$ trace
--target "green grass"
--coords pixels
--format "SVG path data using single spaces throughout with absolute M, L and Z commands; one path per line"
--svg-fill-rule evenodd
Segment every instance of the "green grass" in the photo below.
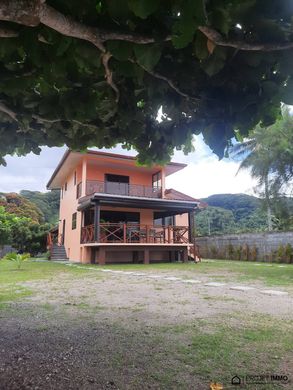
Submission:
M 210 320 L 198 320 L 196 324 L 182 325 L 162 329 L 162 333 L 168 333 L 171 338 L 174 333 L 174 339 L 180 334 L 185 342 L 177 345 L 175 351 L 179 364 L 193 367 L 192 374 L 201 378 L 203 382 L 216 381 L 228 385 L 235 374 L 242 377 L 253 374 L 273 374 L 277 373 L 290 375 L 290 372 L 283 372 L 280 366 L 292 352 L 293 338 L 292 325 L 290 321 L 279 320 L 268 316 L 255 314 L 250 316 L 237 315 L 231 316 L 226 320 L 222 318 Z M 277 384 L 259 388 L 274 389 L 282 388 Z M 257 387 L 250 387 L 256 390 Z
M 36 280 L 51 280 L 59 274 L 66 274 L 79 275 L 81 274 L 85 276 L 85 271 L 77 268 L 65 266 L 64 264 L 60 264 L 49 262 L 44 262 L 28 261 L 23 264 L 21 269 L 17 269 L 16 265 L 12 262 L 4 260 L 0 260 L 0 309 L 9 306 L 9 303 L 31 295 L 32 291 L 27 287 L 22 285 L 23 283 Z
M 185 264 L 181 263 L 164 263 L 144 265 L 145 264 L 125 264 L 121 265 L 117 264 L 109 265 L 101 267 L 105 269 L 146 272 L 164 273 L 171 272 L 176 274 L 180 270 L 180 276 L 188 278 L 196 278 L 197 275 L 205 275 L 217 280 L 217 281 L 248 282 L 260 281 L 268 286 L 293 286 L 293 264 L 261 263 L 242 261 L 217 260 L 213 261 L 206 260 L 199 264 L 189 263 Z M 96 267 L 100 268 L 100 266 L 96 265 Z M 279 267 L 281 264 L 283 267 Z

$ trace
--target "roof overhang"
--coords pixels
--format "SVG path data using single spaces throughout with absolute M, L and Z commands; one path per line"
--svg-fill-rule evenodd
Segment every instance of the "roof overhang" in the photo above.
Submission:
M 114 195 L 112 195 L 95 193 L 94 195 L 82 198 L 79 201 L 80 204 L 78 208 L 79 211 L 86 209 L 93 206 L 97 202 L 102 206 L 110 206 L 136 208 L 150 209 L 157 210 L 160 212 L 173 212 L 178 214 L 190 212 L 196 210 L 199 206 L 199 202 L 183 201 L 154 198 L 135 197 Z
M 123 168 L 127 168 L 129 170 L 138 170 L 141 172 L 155 173 L 163 167 L 158 165 L 148 166 L 144 166 L 138 165 L 136 157 L 98 151 L 92 151 L 90 150 L 84 153 L 67 150 L 53 173 L 47 185 L 47 189 L 60 189 L 68 176 L 82 161 L 85 157 L 87 160 L 87 164 L 93 165 L 97 167 L 101 167 L 104 166 L 121 169 L 123 163 Z M 165 175 L 167 176 L 176 172 L 186 167 L 188 165 L 180 163 L 171 162 L 165 165 Z

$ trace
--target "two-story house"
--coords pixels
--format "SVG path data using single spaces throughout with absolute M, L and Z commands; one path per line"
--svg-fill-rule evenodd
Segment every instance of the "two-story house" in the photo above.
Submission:
M 74 152 L 67 150 L 54 172 L 47 185 L 47 189 L 61 189 L 59 223 L 58 246 L 64 246 L 68 259 L 75 262 L 104 264 L 110 262 L 131 262 L 170 261 L 178 260 L 187 261 L 189 255 L 195 257 L 196 247 L 194 241 L 194 214 L 201 202 L 175 190 L 165 188 L 165 178 L 170 175 L 184 168 L 185 164 L 172 162 L 164 166 L 154 166 L 150 167 L 138 166 L 134 157 L 97 151 L 89 151 L 85 153 Z

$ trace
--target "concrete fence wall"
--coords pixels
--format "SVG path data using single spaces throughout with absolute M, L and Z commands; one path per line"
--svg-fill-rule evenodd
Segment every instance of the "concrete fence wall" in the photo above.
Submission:
M 0 244 L 0 259 L 6 255 L 8 253 L 17 251 L 12 247 L 13 246 L 7 245 L 1 246 Z
M 196 242 L 199 246 L 201 254 L 203 258 L 214 258 L 257 261 L 266 261 L 270 262 L 275 261 L 288 263 L 293 262 L 293 231 L 289 232 L 277 232 L 255 233 L 231 234 L 228 235 L 197 237 Z

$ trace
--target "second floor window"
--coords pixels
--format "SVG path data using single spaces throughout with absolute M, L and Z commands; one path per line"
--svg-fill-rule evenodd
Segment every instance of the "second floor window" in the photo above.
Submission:
M 66 192 L 67 190 L 67 182 L 66 181 L 64 188 Z
M 72 214 L 72 230 L 76 229 L 77 223 L 77 214 L 76 212 Z
M 162 185 L 161 172 L 158 172 L 152 175 L 152 183 L 153 189 L 161 189 Z
M 77 181 L 77 179 L 76 170 L 74 173 L 74 185 L 76 185 Z

